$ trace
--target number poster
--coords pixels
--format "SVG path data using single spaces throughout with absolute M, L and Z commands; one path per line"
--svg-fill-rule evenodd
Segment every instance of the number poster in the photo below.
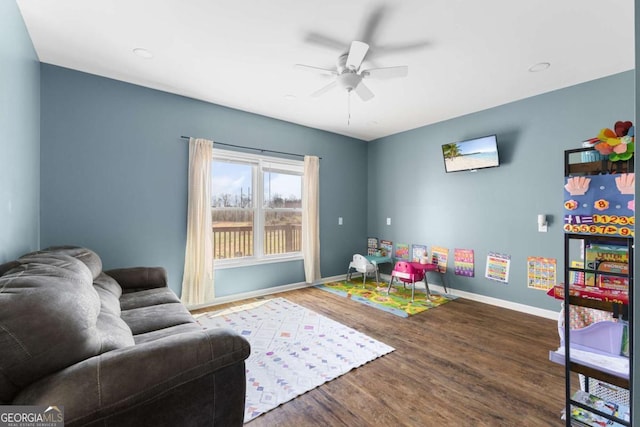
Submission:
M 503 283 L 508 283 L 509 276 L 510 262 L 510 256 L 496 253 L 490 252 L 487 257 L 485 276 L 488 279 L 496 281 Z
M 552 288 L 556 285 L 556 259 L 539 257 L 528 257 L 527 262 L 527 280 L 528 288 L 537 289 L 546 291 Z
M 456 248 L 454 251 L 454 273 L 459 276 L 474 277 L 474 251 L 471 249 L 460 249 Z
M 625 173 L 621 174 L 614 174 L 565 177 L 564 196 L 564 231 L 571 233 L 616 236 L 633 237 L 635 220 L 634 216 L 635 206 L 634 194 L 635 182 L 635 173 Z
M 438 269 L 440 273 L 446 273 L 447 268 L 448 256 L 448 249 L 443 247 L 432 246 L 432 263 L 436 264 L 438 265 Z

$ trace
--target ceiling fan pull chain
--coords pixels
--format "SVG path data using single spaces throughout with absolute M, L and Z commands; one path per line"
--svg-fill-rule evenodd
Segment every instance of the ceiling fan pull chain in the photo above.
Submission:
M 347 121 L 348 126 L 350 125 L 351 111 L 351 90 L 349 90 L 348 93 L 348 123 Z

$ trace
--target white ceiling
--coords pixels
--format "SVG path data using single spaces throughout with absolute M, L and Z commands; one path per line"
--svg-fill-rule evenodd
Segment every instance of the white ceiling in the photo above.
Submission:
M 351 0 L 16 0 L 40 61 L 190 97 L 299 124 L 367 140 L 371 140 L 634 68 L 634 0 L 389 0 L 383 1 Z M 297 62 L 330 69 L 354 39 L 371 44 L 362 68 L 409 65 L 408 78 L 364 81 L 376 96 L 366 102 L 337 88 L 316 99 L 309 96 L 332 79 L 296 68 Z M 528 68 L 543 61 L 552 64 L 545 72 L 529 72 Z M 145 48 L 154 54 L 150 60 L 133 54 L 134 48 Z M 414 47 L 410 49 L 388 49 L 396 46 Z

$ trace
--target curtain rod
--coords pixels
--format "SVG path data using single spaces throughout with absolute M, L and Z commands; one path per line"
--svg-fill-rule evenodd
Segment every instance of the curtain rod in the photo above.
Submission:
M 305 155 L 294 153 L 285 152 L 266 149 L 257 148 L 238 145 L 225 143 L 221 142 L 213 141 L 214 144 L 221 145 L 238 148 L 245 149 L 253 150 L 263 152 L 275 153 L 280 154 L 301 157 L 305 158 Z M 179 138 L 188 140 L 191 138 L 186 136 L 182 136 Z M 320 156 L 319 159 L 323 159 Z

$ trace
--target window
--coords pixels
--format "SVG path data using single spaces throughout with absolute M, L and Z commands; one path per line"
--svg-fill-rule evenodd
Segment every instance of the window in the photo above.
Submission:
M 212 214 L 214 249 L 214 258 L 217 267 L 276 261 L 301 257 L 302 215 L 302 188 L 303 162 L 258 155 L 214 149 L 212 168 Z

